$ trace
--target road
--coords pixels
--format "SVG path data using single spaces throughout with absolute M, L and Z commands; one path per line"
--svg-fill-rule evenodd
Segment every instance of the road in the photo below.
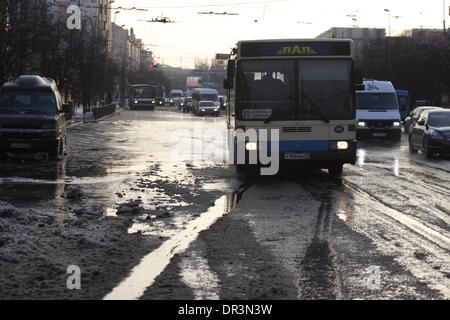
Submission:
M 32 160 L 3 160 L 0 169 L 0 265 L 0 298 L 130 299 L 450 299 L 450 159 L 427 159 L 421 154 L 409 155 L 405 136 L 399 144 L 391 141 L 363 141 L 358 144 L 358 160 L 355 166 L 345 166 L 342 180 L 330 179 L 325 170 L 290 170 L 273 177 L 260 177 L 240 175 L 223 161 L 224 139 L 215 139 L 213 134 L 225 131 L 224 117 L 197 117 L 165 107 L 152 112 L 125 111 L 96 123 L 76 124 L 69 129 L 69 151 L 64 161 L 57 163 Z M 81 288 L 70 290 L 67 285 L 69 265 L 79 267 L 81 274 Z

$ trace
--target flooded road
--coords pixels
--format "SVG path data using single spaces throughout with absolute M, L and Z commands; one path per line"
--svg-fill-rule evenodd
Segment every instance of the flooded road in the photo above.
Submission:
M 0 173 L 0 267 L 6 271 L 0 278 L 0 298 L 149 299 L 450 299 L 450 159 L 426 159 L 421 153 L 410 155 L 405 136 L 399 144 L 392 141 L 363 141 L 358 144 L 358 164 L 345 166 L 342 181 L 331 180 L 325 171 L 288 170 L 274 177 L 259 177 L 240 175 L 224 163 L 224 140 L 212 138 L 213 133 L 225 131 L 224 118 L 197 117 L 166 107 L 153 112 L 126 111 L 96 123 L 76 124 L 69 129 L 69 153 L 60 163 L 10 160 L 1 161 Z M 66 284 L 70 264 L 81 268 L 81 290 L 69 290 Z

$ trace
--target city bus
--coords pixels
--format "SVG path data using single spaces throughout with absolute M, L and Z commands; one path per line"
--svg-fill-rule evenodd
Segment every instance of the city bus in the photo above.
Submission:
M 260 161 L 261 149 L 269 154 L 278 153 L 279 165 L 292 164 L 299 167 L 311 167 L 328 169 L 330 175 L 341 175 L 344 163 L 354 164 L 356 160 L 356 123 L 355 92 L 362 82 L 361 74 L 355 66 L 353 41 L 348 39 L 301 39 L 297 40 L 260 40 L 240 41 L 233 50 L 228 61 L 227 77 L 224 81 L 224 88 L 228 90 L 227 97 L 227 125 L 229 132 L 228 146 L 232 159 L 238 170 L 246 169 L 257 166 L 261 168 L 266 164 Z M 247 133 L 251 129 L 258 132 L 255 143 L 245 134 L 245 143 L 240 143 L 237 138 L 242 132 Z M 277 141 L 267 136 L 259 136 L 260 129 L 278 132 Z M 243 153 L 243 159 L 237 156 Z
M 129 95 L 129 106 L 130 110 L 142 109 L 147 110 L 154 110 L 156 104 L 155 89 L 153 85 L 145 84 L 138 84 L 134 85 L 131 85 L 129 89 L 130 94 Z

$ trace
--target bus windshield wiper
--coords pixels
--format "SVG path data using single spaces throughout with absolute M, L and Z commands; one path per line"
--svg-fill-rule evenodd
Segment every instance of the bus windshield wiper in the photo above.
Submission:
M 270 116 L 268 118 L 264 119 L 264 123 L 266 124 L 270 123 L 273 119 L 273 114 L 274 114 L 273 112 L 274 108 L 272 108 L 272 112 Z M 283 101 L 278 104 L 276 108 L 278 109 L 278 108 L 284 104 L 285 103 L 290 101 L 288 100 L 284 101 Z
M 325 123 L 329 123 L 330 121 L 324 114 L 322 110 L 309 96 L 304 93 L 302 93 L 302 101 L 304 97 L 315 109 L 314 109 L 317 113 L 320 118 L 319 120 L 321 120 L 325 122 Z M 303 106 L 303 103 L 302 104 Z

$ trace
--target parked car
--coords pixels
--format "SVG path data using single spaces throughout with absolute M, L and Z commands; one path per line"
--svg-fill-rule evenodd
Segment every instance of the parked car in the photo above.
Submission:
M 218 106 L 215 102 L 211 101 L 200 101 L 198 104 L 197 108 L 194 111 L 196 115 L 202 115 L 209 114 L 215 116 L 219 116 L 220 114 L 220 106 Z
M 0 153 L 22 154 L 23 153 L 45 153 L 54 158 L 61 158 L 65 152 L 66 148 L 66 125 L 65 112 L 70 112 L 70 106 L 62 103 L 62 99 L 55 82 L 51 79 L 38 76 L 20 76 L 15 81 L 7 83 L 0 88 Z
M 431 109 L 423 112 L 417 122 L 410 128 L 409 139 L 409 151 L 412 153 L 416 153 L 420 149 L 428 159 L 436 154 L 450 154 L 450 110 L 442 109 Z
M 404 119 L 404 131 L 407 135 L 409 132 L 409 130 L 414 124 L 420 116 L 421 115 L 423 111 L 432 109 L 439 108 L 440 107 L 428 106 L 423 106 L 415 108 L 412 112 L 411 110 L 410 114 Z

